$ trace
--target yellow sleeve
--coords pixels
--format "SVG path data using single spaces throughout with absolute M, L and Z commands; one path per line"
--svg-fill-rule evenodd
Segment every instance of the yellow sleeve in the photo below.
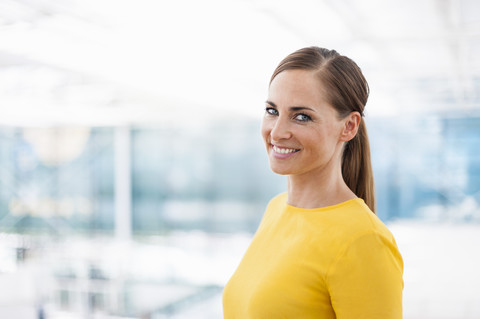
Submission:
M 331 302 L 337 319 L 402 319 L 403 261 L 393 238 L 390 240 L 379 234 L 370 232 L 359 237 L 346 246 L 332 265 L 327 275 L 327 283 L 331 298 Z

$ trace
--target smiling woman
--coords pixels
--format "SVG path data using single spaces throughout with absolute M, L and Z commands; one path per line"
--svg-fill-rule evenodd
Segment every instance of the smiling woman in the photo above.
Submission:
M 225 318 L 367 318 L 371 319 L 402 318 L 403 262 L 392 234 L 375 214 L 375 204 L 368 138 L 362 118 L 368 95 L 368 85 L 359 68 L 352 60 L 332 50 L 310 47 L 295 52 L 285 58 L 276 69 L 271 79 L 262 130 L 271 169 L 278 174 L 287 175 L 287 192 L 272 199 L 252 242 L 239 266 L 225 288 L 223 297 Z

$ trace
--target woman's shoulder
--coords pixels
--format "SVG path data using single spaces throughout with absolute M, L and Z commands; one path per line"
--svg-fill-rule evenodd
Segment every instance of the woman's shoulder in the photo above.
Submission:
M 391 256 L 395 261 L 395 265 L 403 269 L 403 261 L 396 242 L 394 236 L 387 227 L 369 208 L 360 198 L 352 202 L 344 211 L 340 211 L 336 214 L 337 220 L 338 230 L 331 240 L 332 247 L 336 252 L 337 260 L 343 256 L 350 254 L 357 256 L 377 254 L 383 255 L 387 251 L 391 252 L 385 255 Z
M 287 197 L 287 193 L 285 192 L 275 195 L 273 198 L 271 198 L 267 205 L 266 210 L 266 211 L 273 210 L 273 209 L 276 210 L 281 209 L 286 207 Z
M 283 192 L 276 195 L 269 201 L 269 205 L 274 204 L 286 204 L 287 200 L 287 192 Z
M 343 205 L 339 207 L 335 214 L 331 214 L 332 222 L 338 226 L 339 230 L 338 234 L 340 234 L 353 240 L 356 238 L 371 234 L 382 237 L 389 241 L 395 241 L 392 234 L 384 223 L 371 210 L 362 199 L 359 198 L 354 200 L 349 201 L 348 205 Z
M 262 225 L 265 221 L 280 215 L 282 211 L 286 206 L 287 193 L 280 193 L 273 197 L 268 203 L 264 212 L 261 223 Z

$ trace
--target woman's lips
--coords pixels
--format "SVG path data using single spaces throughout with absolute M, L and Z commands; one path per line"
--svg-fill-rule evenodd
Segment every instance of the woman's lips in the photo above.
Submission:
M 294 155 L 296 153 L 300 151 L 299 149 L 283 147 L 272 145 L 272 149 L 274 157 L 281 159 L 285 159 L 290 157 Z

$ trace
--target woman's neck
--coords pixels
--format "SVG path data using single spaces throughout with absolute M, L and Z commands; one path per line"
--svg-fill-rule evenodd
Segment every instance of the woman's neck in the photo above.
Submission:
M 341 173 L 341 169 L 320 172 L 316 174 L 294 175 L 288 175 L 288 204 L 296 207 L 305 208 L 318 208 L 325 207 L 341 203 L 348 200 L 358 198 L 349 188 L 344 181 Z

